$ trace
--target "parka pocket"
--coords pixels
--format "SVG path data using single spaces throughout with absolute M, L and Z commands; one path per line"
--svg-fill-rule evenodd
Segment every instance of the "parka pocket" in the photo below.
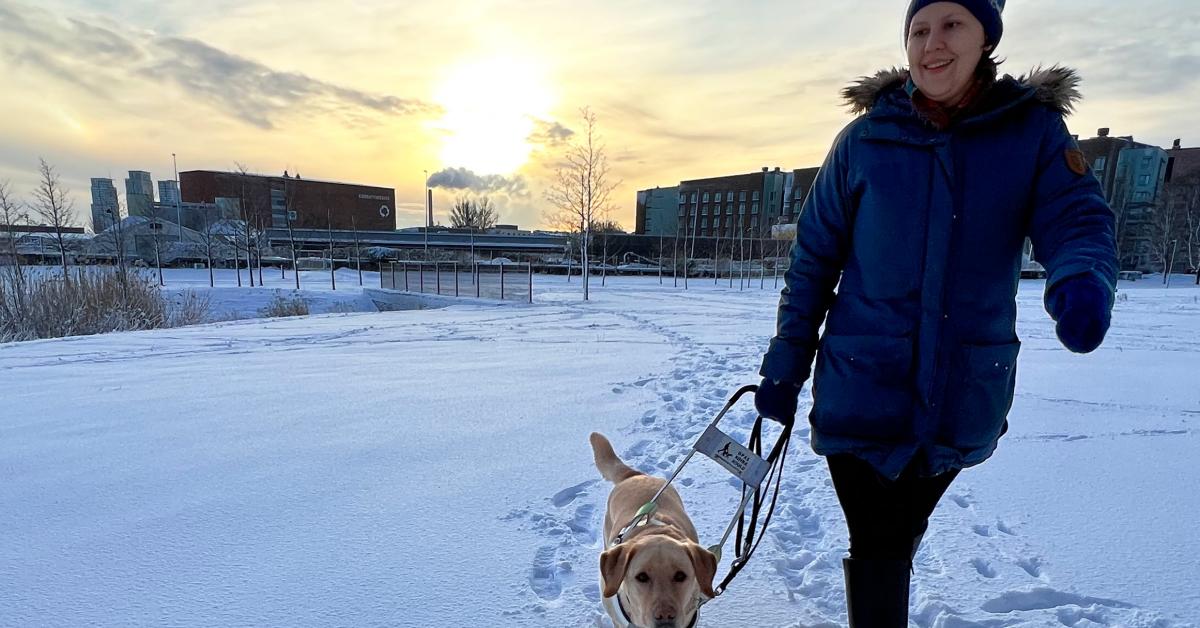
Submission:
M 1020 348 L 1020 341 L 997 345 L 965 345 L 961 347 L 947 385 L 945 411 L 941 418 L 940 440 L 945 444 L 964 450 L 971 450 L 993 446 L 998 438 L 1007 430 L 1006 418 L 1012 404 L 1015 387 L 1016 363 Z
M 813 383 L 814 408 L 810 419 L 815 430 L 825 434 L 874 440 L 904 440 L 911 435 L 912 415 L 914 399 L 912 377 L 913 348 L 911 339 L 882 336 L 857 336 L 826 336 L 822 341 L 818 352 Z

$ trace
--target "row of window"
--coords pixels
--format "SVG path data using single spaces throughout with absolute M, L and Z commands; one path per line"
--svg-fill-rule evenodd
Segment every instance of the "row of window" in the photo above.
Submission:
M 694 211 L 689 211 L 684 207 L 679 208 L 678 216 L 682 217 L 686 215 L 694 215 Z M 738 214 L 743 216 L 746 212 L 746 203 L 741 203 L 738 207 Z M 753 203 L 751 207 L 751 214 L 759 214 L 759 203 Z M 709 209 L 707 205 L 702 205 L 700 209 L 700 215 L 709 215 Z M 725 208 L 725 212 L 728 216 L 733 214 L 733 206 L 728 204 Z M 713 215 L 718 215 L 722 212 L 720 206 L 713 206 Z
M 727 230 L 731 229 L 737 226 L 737 221 L 731 220 L 726 220 L 724 224 Z M 721 219 L 718 217 L 714 217 L 712 225 L 714 229 L 720 229 L 722 225 Z M 709 222 L 707 218 L 702 218 L 699 225 L 701 229 L 707 229 L 709 225 Z M 758 217 L 753 217 L 750 221 L 749 227 L 754 228 L 758 226 Z M 694 220 L 688 222 L 688 229 L 694 228 L 696 224 Z
M 687 192 L 681 192 L 679 195 L 679 201 L 681 204 L 689 201 Z M 716 192 L 711 194 L 711 200 L 720 202 L 722 196 L 722 192 Z M 744 189 L 743 191 L 738 192 L 738 201 L 746 201 L 747 192 Z M 733 201 L 734 195 L 733 191 L 724 192 L 726 201 Z M 710 202 L 710 192 L 703 192 L 702 197 L 702 202 Z M 751 200 L 757 201 L 760 200 L 760 191 L 753 191 Z M 693 191 L 690 197 L 690 202 L 696 203 L 698 198 L 698 193 Z

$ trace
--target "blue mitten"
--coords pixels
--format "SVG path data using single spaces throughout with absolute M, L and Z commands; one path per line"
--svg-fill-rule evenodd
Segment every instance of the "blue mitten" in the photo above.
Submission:
M 754 400 L 756 410 L 762 416 L 778 422 L 783 425 L 788 426 L 794 423 L 801 385 L 786 381 L 778 381 L 765 377 L 760 384 Z
M 1110 325 L 1111 317 L 1112 293 L 1110 288 L 1094 276 L 1088 274 L 1071 277 L 1054 286 L 1046 298 L 1047 309 L 1053 319 L 1057 322 L 1056 333 L 1063 345 L 1072 352 L 1088 353 L 1094 350 L 1101 344 Z

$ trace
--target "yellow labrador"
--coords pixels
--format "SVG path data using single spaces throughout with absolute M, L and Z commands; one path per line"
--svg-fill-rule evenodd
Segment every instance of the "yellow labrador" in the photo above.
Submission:
M 606 549 L 600 557 L 601 589 L 607 604 L 615 603 L 631 624 L 641 628 L 687 628 L 695 624 L 701 597 L 714 598 L 713 584 L 716 568 L 716 557 L 698 544 L 698 535 L 674 487 L 668 487 L 657 500 L 658 510 L 650 523 L 630 530 L 620 544 L 612 544 L 622 529 L 665 483 L 664 479 L 649 476 L 629 467 L 617 456 L 608 440 L 598 432 L 590 435 L 596 465 L 603 477 L 615 484 L 608 500 L 603 533 Z

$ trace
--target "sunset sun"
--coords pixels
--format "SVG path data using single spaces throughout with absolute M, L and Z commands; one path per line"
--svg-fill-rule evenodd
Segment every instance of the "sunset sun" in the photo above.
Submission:
M 552 96 L 538 68 L 528 61 L 510 57 L 493 57 L 466 62 L 450 70 L 436 92 L 435 99 L 446 113 L 435 125 L 446 135 L 440 156 L 444 166 L 467 168 L 481 174 L 510 174 L 526 162 L 532 149 L 528 141 L 537 118 L 546 117 L 552 105 Z

